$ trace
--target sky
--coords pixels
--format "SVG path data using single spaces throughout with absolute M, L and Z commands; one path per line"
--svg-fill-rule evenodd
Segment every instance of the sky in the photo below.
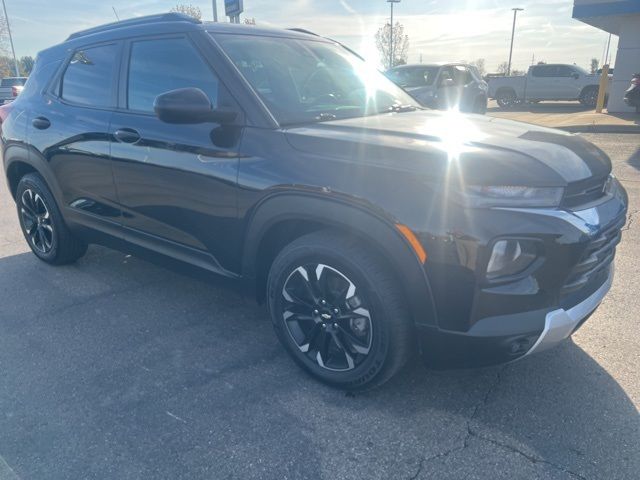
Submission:
M 514 6 L 526 9 L 519 13 L 514 47 L 513 69 L 525 69 L 533 62 L 575 63 L 587 68 L 591 58 L 603 59 L 608 34 L 571 18 L 573 0 L 402 0 L 395 8 L 394 19 L 403 25 L 409 38 L 409 63 L 452 61 L 472 61 L 484 57 L 488 72 L 495 71 L 498 64 L 507 61 Z M 373 62 L 379 63 L 374 37 L 377 29 L 389 20 L 389 4 L 382 0 L 244 0 L 245 12 L 242 17 L 254 17 L 258 24 L 285 27 L 301 27 L 335 39 L 349 46 Z M 121 19 L 167 11 L 179 0 L 115 0 L 105 1 L 83 0 L 6 0 L 17 56 L 34 55 L 40 50 L 63 40 L 72 32 L 116 20 L 112 6 Z M 190 3 L 201 8 L 204 20 L 212 20 L 212 0 L 180 0 L 180 3 Z M 617 39 L 614 35 L 610 53 L 615 61 Z M 217 0 L 219 15 L 223 13 L 224 0 Z

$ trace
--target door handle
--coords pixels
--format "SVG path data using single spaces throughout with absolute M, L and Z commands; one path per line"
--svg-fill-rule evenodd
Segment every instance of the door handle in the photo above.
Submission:
M 115 131 L 114 135 L 117 140 L 123 143 L 127 143 L 132 144 L 138 142 L 141 138 L 140 134 L 135 130 L 128 128 L 122 128 Z
M 50 122 L 47 118 L 43 117 L 39 116 L 41 117 L 37 117 L 32 120 L 32 124 L 35 128 L 40 130 L 44 130 L 50 127 L 51 123 Z

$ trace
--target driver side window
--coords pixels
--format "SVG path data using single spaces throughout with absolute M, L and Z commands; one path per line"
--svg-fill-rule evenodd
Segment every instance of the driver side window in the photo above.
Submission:
M 129 64 L 127 103 L 129 109 L 144 112 L 153 112 L 153 102 L 158 95 L 175 89 L 193 87 L 199 88 L 207 94 L 214 108 L 218 106 L 219 82 L 217 78 L 192 44 L 185 38 L 172 38 L 136 41 L 132 43 Z

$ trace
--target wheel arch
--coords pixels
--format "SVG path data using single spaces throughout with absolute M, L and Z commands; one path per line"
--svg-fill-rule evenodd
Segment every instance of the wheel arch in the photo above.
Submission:
M 508 86 L 502 86 L 497 88 L 495 94 L 494 98 L 496 98 L 502 93 L 507 92 L 514 93 L 517 98 L 517 94 L 514 87 Z
M 333 228 L 362 239 L 378 253 L 400 283 L 415 324 L 437 325 L 435 305 L 427 276 L 415 252 L 407 240 L 395 226 L 394 222 L 366 206 L 348 202 L 340 198 L 332 198 L 306 193 L 280 193 L 269 197 L 256 206 L 248 222 L 242 259 L 242 273 L 250 289 L 254 291 L 259 301 L 264 299 L 267 274 L 274 259 L 284 246 L 302 235 L 322 229 Z
M 26 158 L 22 156 L 17 156 L 6 159 L 5 169 L 8 187 L 15 201 L 16 190 L 21 178 L 30 173 L 37 173 L 42 177 L 54 196 L 55 200 L 59 202 L 61 192 L 55 179 L 49 169 L 42 166 L 33 161 L 30 156 Z

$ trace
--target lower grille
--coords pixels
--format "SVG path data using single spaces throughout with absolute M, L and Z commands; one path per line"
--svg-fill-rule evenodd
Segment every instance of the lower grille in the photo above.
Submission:
M 613 262 L 615 254 L 615 247 L 620 242 L 621 236 L 621 229 L 625 222 L 625 218 L 623 218 L 604 230 L 591 240 L 577 265 L 575 266 L 564 285 L 562 291 L 563 295 L 579 290 L 589 283 L 589 281 Z

